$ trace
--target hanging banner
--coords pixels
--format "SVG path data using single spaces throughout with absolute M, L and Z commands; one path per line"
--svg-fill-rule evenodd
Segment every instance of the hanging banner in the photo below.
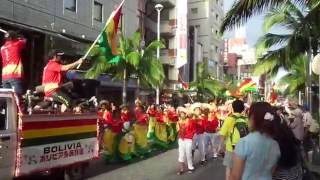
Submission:
M 177 48 L 177 57 L 175 63 L 175 68 L 179 68 L 187 64 L 187 55 L 188 39 L 187 28 L 188 30 L 187 22 L 187 18 L 188 4 L 187 0 L 178 0 L 180 1 L 176 1 L 177 24 L 176 36 Z

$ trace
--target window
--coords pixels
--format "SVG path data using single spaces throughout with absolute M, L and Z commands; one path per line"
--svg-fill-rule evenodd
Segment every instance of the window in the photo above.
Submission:
M 64 0 L 64 8 L 70 11 L 75 12 L 76 12 L 77 8 L 77 0 Z
M 219 17 L 218 13 L 217 15 L 216 13 L 216 19 L 218 22 Z
M 101 3 L 94 1 L 93 17 L 94 19 L 95 20 L 99 22 L 102 22 L 103 20 L 103 5 Z
M 7 128 L 7 103 L 5 98 L 1 98 L 0 101 L 0 130 L 6 130 Z
M 219 35 L 219 31 L 217 30 L 215 31 L 216 35 Z
M 192 15 L 193 14 L 197 14 L 198 12 L 198 8 L 191 8 Z
M 219 47 L 217 45 L 215 48 L 216 53 L 220 52 L 219 51 Z

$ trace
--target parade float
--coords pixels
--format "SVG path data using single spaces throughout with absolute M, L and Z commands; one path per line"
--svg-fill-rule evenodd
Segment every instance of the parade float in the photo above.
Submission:
M 17 104 L 17 98 L 12 90 L 4 89 L 0 90 L 1 117 L 0 121 L 6 125 L 4 129 L 0 129 L 0 179 L 12 179 L 16 177 L 26 176 L 43 172 L 50 173 L 60 179 L 67 176 L 71 179 L 75 179 L 82 178 L 86 167 L 89 161 L 99 157 L 99 144 L 98 135 L 99 131 L 96 113 L 75 114 L 71 113 L 42 114 L 22 115 L 19 107 Z

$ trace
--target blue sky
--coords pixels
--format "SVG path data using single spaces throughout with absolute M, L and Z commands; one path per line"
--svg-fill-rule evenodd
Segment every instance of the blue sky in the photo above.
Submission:
M 247 41 L 250 46 L 254 46 L 259 37 L 262 35 L 262 30 L 263 16 L 265 15 L 258 15 L 260 16 L 256 16 L 250 19 L 245 26 L 246 27 L 246 31 Z M 231 7 L 235 0 L 224 0 L 224 9 L 226 13 Z M 287 73 L 285 70 L 281 69 L 280 70 L 278 74 L 274 80 L 275 82 L 277 81 Z M 286 31 L 283 29 L 279 28 L 278 31 Z M 230 33 L 229 35 L 225 35 L 228 37 L 230 37 Z
M 251 46 L 254 46 L 257 40 L 262 34 L 262 30 L 261 30 L 263 19 L 263 15 L 259 15 L 261 16 L 258 16 L 251 18 L 245 26 L 246 26 L 246 32 L 248 44 Z M 234 0 L 224 0 L 224 7 L 226 13 L 231 7 L 234 2 Z M 229 36 L 228 34 L 227 36 Z

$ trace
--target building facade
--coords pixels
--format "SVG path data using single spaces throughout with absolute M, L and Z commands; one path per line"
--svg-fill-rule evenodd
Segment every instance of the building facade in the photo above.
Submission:
M 233 38 L 225 39 L 224 44 L 224 57 L 225 69 L 225 73 L 233 77 L 233 79 L 237 79 L 239 80 L 253 76 L 252 72 L 253 66 L 257 62 L 255 52 L 256 50 L 248 45 L 246 41 L 246 31 L 244 27 L 241 27 L 235 31 L 235 35 Z
M 188 0 L 188 17 L 189 29 L 193 31 L 193 48 L 194 46 L 193 56 L 189 57 L 194 59 L 192 61 L 198 62 L 205 61 L 209 62 L 208 63 L 208 71 L 215 77 L 220 79 L 222 72 L 223 65 L 223 61 L 221 57 L 221 53 L 223 48 L 223 40 L 221 37 L 219 30 L 221 24 L 224 16 L 223 5 L 223 0 Z
M 27 47 L 24 53 L 24 57 L 25 61 L 24 65 L 26 85 L 30 88 L 40 84 L 42 75 L 42 70 L 47 60 L 48 52 L 52 49 L 59 49 L 65 51 L 69 59 L 73 60 L 82 56 L 88 47 L 95 39 L 104 26 L 107 19 L 116 6 L 120 4 L 121 0 L 0 0 L 0 27 L 6 30 L 17 30 L 27 38 Z M 141 7 L 138 0 L 127 0 L 122 10 L 123 14 L 120 26 L 125 35 L 129 36 L 141 26 L 140 11 Z M 0 46 L 3 42 L 3 34 L 0 34 Z

